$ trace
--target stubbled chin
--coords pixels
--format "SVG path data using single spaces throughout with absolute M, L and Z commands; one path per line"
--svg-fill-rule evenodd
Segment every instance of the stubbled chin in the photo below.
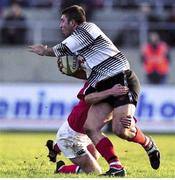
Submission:
M 67 33 L 63 31 L 62 32 L 66 38 L 67 37 L 71 34 L 69 33 Z
M 66 33 L 64 33 L 65 37 L 67 37 L 71 34 Z

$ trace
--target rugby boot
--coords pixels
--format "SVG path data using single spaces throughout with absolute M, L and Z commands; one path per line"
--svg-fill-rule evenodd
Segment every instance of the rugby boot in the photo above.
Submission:
M 107 176 L 111 177 L 115 176 L 122 177 L 126 176 L 126 170 L 124 168 L 120 169 L 111 168 L 105 173 L 101 175 L 103 176 Z
M 59 171 L 61 168 L 61 167 L 65 165 L 64 161 L 61 160 L 56 163 L 56 168 L 55 173 L 59 173 Z
M 49 157 L 50 161 L 55 162 L 56 162 L 57 153 L 53 148 L 53 140 L 48 140 L 46 144 L 47 147 L 49 151 L 49 153 L 47 157 Z
M 160 152 L 156 145 L 150 136 L 150 142 L 147 148 L 145 148 L 146 151 L 149 157 L 150 163 L 152 168 L 156 170 L 159 168 L 160 164 Z

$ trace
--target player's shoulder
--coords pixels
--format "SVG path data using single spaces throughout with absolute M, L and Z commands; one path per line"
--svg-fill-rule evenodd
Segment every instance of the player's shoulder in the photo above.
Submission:
M 79 27 L 80 27 L 81 30 L 81 28 L 85 30 L 82 30 L 88 32 L 95 40 L 100 34 L 101 36 L 102 32 L 100 29 L 95 23 L 91 22 L 86 22 L 82 23 Z
M 97 26 L 95 23 L 91 22 L 85 22 L 80 25 L 78 26 L 81 28 L 88 29 L 86 30 L 90 29 L 89 30 L 92 28 L 96 28 Z

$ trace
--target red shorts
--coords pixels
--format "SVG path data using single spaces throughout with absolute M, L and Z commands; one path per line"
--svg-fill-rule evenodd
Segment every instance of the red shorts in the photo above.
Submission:
M 86 104 L 85 100 L 84 99 L 85 95 L 84 93 L 87 87 L 88 87 L 88 83 L 86 82 L 84 85 L 84 86 L 79 92 L 77 96 L 80 100 L 78 104 L 75 106 L 74 107 L 71 112 L 68 118 L 68 122 L 70 127 L 75 131 L 80 133 L 84 133 L 83 127 L 86 120 L 88 111 L 90 107 L 90 105 Z

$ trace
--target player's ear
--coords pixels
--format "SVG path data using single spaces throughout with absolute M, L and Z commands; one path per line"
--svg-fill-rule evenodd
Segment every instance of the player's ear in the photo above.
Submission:
M 76 24 L 75 20 L 70 20 L 70 25 L 74 27 Z

